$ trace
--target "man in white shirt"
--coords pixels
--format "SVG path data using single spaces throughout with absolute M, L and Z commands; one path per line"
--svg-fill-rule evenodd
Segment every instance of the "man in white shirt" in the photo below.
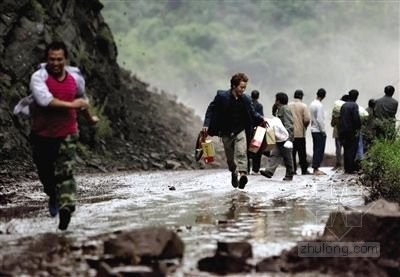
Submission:
M 312 159 L 313 174 L 318 176 L 323 175 L 327 174 L 319 170 L 319 168 L 323 159 L 324 155 L 326 140 L 326 134 L 325 121 L 324 110 L 323 106 L 321 102 L 325 98 L 326 94 L 325 89 L 321 88 L 317 91 L 317 98 L 313 101 L 311 103 L 309 107 L 310 111 L 311 123 L 311 128 L 310 126 L 313 142 L 313 161 Z

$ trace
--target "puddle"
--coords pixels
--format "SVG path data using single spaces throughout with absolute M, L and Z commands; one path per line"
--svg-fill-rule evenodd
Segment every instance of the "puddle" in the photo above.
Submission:
M 185 254 L 180 274 L 200 274 L 196 269 L 198 260 L 204 257 L 213 255 L 218 241 L 239 241 L 246 240 L 252 244 L 255 261 L 267 256 L 279 254 L 282 250 L 291 248 L 297 241 L 314 238 L 322 232 L 330 211 L 341 205 L 354 206 L 363 205 L 362 188 L 348 182 L 350 177 L 343 175 L 329 175 L 317 178 L 312 176 L 295 176 L 295 181 L 289 182 L 281 181 L 284 175 L 283 169 L 279 169 L 276 175 L 271 179 L 267 179 L 262 176 L 249 176 L 249 183 L 244 190 L 233 189 L 230 184 L 230 175 L 227 171 L 213 170 L 100 175 L 78 177 L 78 183 L 82 187 L 77 209 L 67 232 L 60 235 L 71 241 L 81 241 L 96 235 L 126 229 L 153 226 L 164 226 L 176 231 L 185 243 Z M 58 220 L 47 215 L 45 196 L 38 194 L 43 206 L 38 206 L 36 200 L 27 201 L 24 207 L 12 207 L 19 210 L 20 217 L 10 220 L 13 214 L 9 209 L 0 208 L 0 241 L 2 245 L 0 257 L 12 251 L 21 251 L 27 247 L 33 247 L 46 236 L 60 233 L 56 231 Z M 177 190 L 168 190 L 172 184 Z

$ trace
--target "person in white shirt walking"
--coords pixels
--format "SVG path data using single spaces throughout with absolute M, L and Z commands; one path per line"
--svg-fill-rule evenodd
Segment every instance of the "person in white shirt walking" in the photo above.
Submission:
M 325 98 L 326 94 L 325 89 L 321 88 L 317 91 L 317 98 L 313 101 L 311 103 L 309 107 L 310 111 L 311 123 L 311 128 L 310 126 L 313 142 L 313 161 L 312 159 L 313 174 L 318 176 L 321 175 L 327 175 L 323 171 L 319 170 L 321 164 L 324 156 L 326 140 L 326 132 L 325 123 L 324 108 L 321 102 Z

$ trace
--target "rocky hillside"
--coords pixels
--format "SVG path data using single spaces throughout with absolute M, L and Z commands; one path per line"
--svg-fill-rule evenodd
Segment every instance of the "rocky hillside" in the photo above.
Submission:
M 150 92 L 147 84 L 135 78 L 132 74 L 120 68 L 116 61 L 117 51 L 111 31 L 101 15 L 102 4 L 97 0 L 62 0 L 58 1 L 38 0 L 1 0 L 0 6 L 0 180 L 5 181 L 25 176 L 30 177 L 34 171 L 31 160 L 28 139 L 31 121 L 14 116 L 12 110 L 17 101 L 29 93 L 28 88 L 29 78 L 39 63 L 43 61 L 43 54 L 46 44 L 55 39 L 61 39 L 67 43 L 70 52 L 69 63 L 80 67 L 86 78 L 87 92 L 94 107 L 93 112 L 101 118 L 101 123 L 94 128 L 80 122 L 81 135 L 79 147 L 78 169 L 85 171 L 92 169 L 106 171 L 132 169 L 136 170 L 197 168 L 198 164 L 194 163 L 193 148 L 196 134 L 201 126 L 200 118 L 196 117 L 192 110 L 176 102 L 174 98 L 165 93 Z

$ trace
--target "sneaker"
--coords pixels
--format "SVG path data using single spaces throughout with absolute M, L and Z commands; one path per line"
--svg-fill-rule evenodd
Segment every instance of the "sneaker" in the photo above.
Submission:
M 283 181 L 292 181 L 293 180 L 293 176 L 285 176 L 283 179 Z
M 59 210 L 57 199 L 55 196 L 50 196 L 48 203 L 49 212 L 51 217 L 55 217 L 58 214 Z
M 239 184 L 238 177 L 238 173 L 236 172 L 232 172 L 231 175 L 231 183 L 234 188 L 237 188 Z
M 241 174 L 241 175 L 239 179 L 239 189 L 244 189 L 244 188 L 248 181 L 248 179 L 246 175 L 247 174 Z
M 314 169 L 313 175 L 318 176 L 326 175 L 326 173 L 324 173 L 324 172 L 317 169 Z
M 260 170 L 260 174 L 267 178 L 271 178 L 273 175 L 271 172 L 264 170 Z
M 69 209 L 65 207 L 61 209 L 60 208 L 59 215 L 59 224 L 58 228 L 61 230 L 66 230 L 68 227 L 71 217 L 71 213 Z

